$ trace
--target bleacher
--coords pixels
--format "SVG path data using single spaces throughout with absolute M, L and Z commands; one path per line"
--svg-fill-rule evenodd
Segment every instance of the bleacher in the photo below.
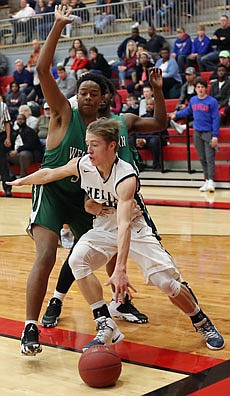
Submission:
M 93 44 L 102 48 L 114 48 L 114 54 L 118 44 L 125 37 L 130 35 L 131 27 L 133 23 L 131 16 L 127 14 L 126 6 L 128 2 L 122 2 L 118 5 L 123 7 L 120 18 L 114 20 L 105 30 L 102 34 L 96 35 L 94 31 L 94 17 L 96 8 L 94 0 L 85 0 L 85 4 L 89 7 L 90 15 L 90 21 L 73 27 L 70 38 L 61 38 L 59 41 L 59 49 L 66 50 L 70 45 L 74 38 L 80 37 L 88 47 Z M 186 7 L 181 14 L 180 19 L 176 20 L 177 27 L 183 25 L 191 35 L 195 35 L 198 22 L 202 22 L 207 28 L 207 33 L 212 34 L 215 29 L 219 26 L 219 19 L 220 15 L 228 11 L 230 6 L 223 7 L 222 2 L 214 0 L 203 0 L 199 2 L 199 13 L 191 17 L 186 16 Z M 187 149 L 185 132 L 183 135 L 179 135 L 173 130 L 169 128 L 170 140 L 170 144 L 163 148 L 163 154 L 164 172 L 168 170 L 173 171 L 181 171 L 186 172 L 187 162 Z M 216 171 L 215 180 L 230 183 L 230 128 L 221 128 L 219 141 L 220 151 L 216 153 Z M 11 46 L 12 34 L 12 25 L 10 19 L 7 19 L 10 10 L 8 6 L 6 7 L 0 7 L 0 18 L 2 21 L 0 29 L 2 42 L 0 48 L 6 55 L 16 49 L 17 54 L 26 50 L 31 52 L 31 43 L 24 43 L 23 35 L 19 35 L 17 44 Z M 192 168 L 202 176 L 200 164 L 193 144 L 192 129 L 191 129 L 189 138 L 191 146 L 190 151 Z M 176 33 L 164 27 L 157 27 L 157 30 L 162 33 L 171 44 L 175 40 Z M 12 80 L 12 75 L 0 78 L 0 83 L 4 94 L 8 88 L 9 84 Z M 178 99 L 166 99 L 167 113 L 174 111 Z M 141 154 L 147 165 L 151 165 L 151 153 L 147 150 L 141 150 Z M 144 21 L 140 27 L 140 34 L 147 36 L 148 24 Z M 128 4 L 141 9 L 143 3 L 132 0 Z M 122 98 L 122 102 L 125 103 L 127 93 L 126 89 L 118 91 Z M 208 80 L 211 72 L 202 72 L 201 76 Z M 32 164 L 29 170 L 31 172 L 37 169 L 40 164 Z M 37 29 L 33 33 L 33 38 L 37 38 Z M 18 167 L 14 165 L 14 170 L 18 175 Z M 154 178 L 153 172 L 148 173 Z

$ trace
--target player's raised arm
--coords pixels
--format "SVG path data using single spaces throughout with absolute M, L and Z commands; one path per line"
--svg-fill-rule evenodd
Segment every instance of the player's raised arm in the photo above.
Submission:
M 74 158 L 65 165 L 60 167 L 51 169 L 52 168 L 44 168 L 37 171 L 25 177 L 17 179 L 11 182 L 5 182 L 9 185 L 16 186 L 30 185 L 35 184 L 39 185 L 42 184 L 46 184 L 55 181 L 60 180 L 66 177 L 74 175 L 79 176 L 77 168 L 77 163 L 79 159 L 78 158 Z

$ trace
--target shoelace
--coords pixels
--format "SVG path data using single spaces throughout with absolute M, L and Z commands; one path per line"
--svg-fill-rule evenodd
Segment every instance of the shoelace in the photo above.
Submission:
M 205 338 L 207 341 L 210 338 L 217 338 L 219 337 L 217 332 L 213 324 L 206 322 L 208 323 L 206 323 L 200 327 L 197 328 L 197 331 L 202 334 Z
M 96 340 L 97 338 L 100 342 L 104 343 L 105 339 L 105 331 L 106 329 L 110 329 L 112 331 L 114 330 L 109 326 L 108 325 L 106 321 L 106 319 L 102 321 L 98 323 L 97 322 L 97 327 L 96 329 L 98 332 L 95 338 Z
M 52 300 L 52 303 L 48 305 L 46 313 L 50 315 L 51 317 L 51 315 L 55 315 L 57 312 L 56 313 L 57 308 L 58 308 L 62 305 L 58 304 L 57 303 L 55 299 L 53 302 Z

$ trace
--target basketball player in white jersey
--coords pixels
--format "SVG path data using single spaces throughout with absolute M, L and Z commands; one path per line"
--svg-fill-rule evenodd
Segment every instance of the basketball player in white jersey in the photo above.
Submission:
M 104 118 L 102 118 L 89 124 L 86 133 L 86 143 L 88 147 L 88 154 L 82 157 L 73 159 L 64 166 L 54 169 L 44 168 L 28 176 L 8 184 L 16 186 L 34 184 L 46 184 L 72 175 L 80 178 L 81 188 L 85 190 L 89 197 L 99 203 L 110 207 L 111 211 L 104 216 L 97 215 L 94 221 L 93 228 L 83 235 L 76 244 L 70 257 L 69 263 L 79 287 L 86 300 L 91 307 L 97 326 L 97 334 L 94 339 L 83 347 L 83 351 L 94 345 L 112 345 L 122 340 L 124 336 L 110 316 L 108 308 L 103 298 L 103 289 L 93 271 L 107 264 L 113 256 L 117 254 L 115 269 L 107 284 L 114 284 L 116 301 L 121 294 L 124 302 L 125 294 L 135 289 L 130 282 L 126 270 L 128 256 L 137 262 L 144 275 L 147 284 L 157 286 L 170 297 L 171 302 L 189 316 L 196 331 L 204 337 L 208 348 L 216 350 L 224 347 L 224 339 L 210 320 L 200 308 L 195 298 L 182 282 L 182 278 L 173 259 L 156 238 L 142 215 L 138 217 L 135 216 L 136 204 L 135 196 L 139 188 L 137 176 L 132 166 L 119 158 L 116 154 L 119 140 L 119 122 Z

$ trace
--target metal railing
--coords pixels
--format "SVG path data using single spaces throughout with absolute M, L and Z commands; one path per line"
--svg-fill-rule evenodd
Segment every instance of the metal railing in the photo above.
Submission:
M 212 34 L 222 14 L 229 14 L 230 6 L 230 0 L 211 0 L 163 1 L 150 1 L 120 0 L 122 1 L 115 0 L 109 6 L 104 4 L 96 5 L 89 5 L 85 8 L 73 10 L 73 23 L 65 28 L 63 32 L 63 38 L 82 37 L 99 38 L 102 36 L 116 36 L 126 33 L 130 34 L 131 27 L 135 24 L 139 26 L 140 31 L 146 30 L 148 26 L 153 25 L 165 35 L 175 34 L 177 27 L 185 26 L 187 33 L 196 33 L 198 23 L 204 23 L 206 26 L 207 34 Z M 33 39 L 45 40 L 52 26 L 54 19 L 54 13 L 40 14 L 28 19 L 5 19 L 1 20 L 0 31 L 1 45 L 15 44 L 29 42 Z M 105 0 L 98 0 L 100 3 Z M 163 6 L 167 3 L 167 7 Z

